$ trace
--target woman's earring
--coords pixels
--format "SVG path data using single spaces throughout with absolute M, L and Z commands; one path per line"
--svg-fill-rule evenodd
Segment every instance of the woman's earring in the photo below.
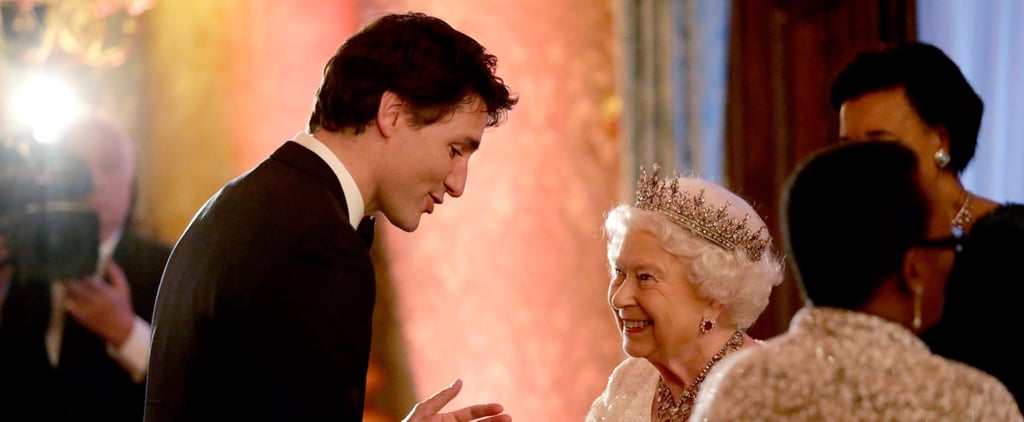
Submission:
M 701 333 L 707 333 L 711 331 L 715 328 L 717 324 L 715 320 L 704 316 L 701 320 L 699 325 L 699 329 Z
M 914 304 L 912 326 L 914 330 L 919 330 L 922 324 L 922 304 L 923 288 L 920 284 L 914 287 Z
M 947 167 L 951 159 L 950 155 L 946 151 L 944 148 L 940 148 L 933 154 L 933 159 L 935 163 L 938 168 L 943 169 Z

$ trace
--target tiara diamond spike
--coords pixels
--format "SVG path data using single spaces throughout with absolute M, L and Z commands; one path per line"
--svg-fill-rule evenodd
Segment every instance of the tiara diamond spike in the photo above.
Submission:
M 717 208 L 707 202 L 704 196 L 704 188 L 693 194 L 688 190 L 679 188 L 679 173 L 674 171 L 671 180 L 658 178 L 659 164 L 655 163 L 652 167 L 653 174 L 648 176 L 646 166 L 641 166 L 641 174 L 637 183 L 635 207 L 645 210 L 659 212 L 678 225 L 711 242 L 728 251 L 733 251 L 739 248 L 744 251 L 748 259 L 753 262 L 759 261 L 771 241 L 771 236 L 761 237 L 766 230 L 763 226 L 754 232 L 746 225 L 750 218 L 749 213 L 740 219 L 731 217 L 727 209 L 732 205 L 729 201 Z

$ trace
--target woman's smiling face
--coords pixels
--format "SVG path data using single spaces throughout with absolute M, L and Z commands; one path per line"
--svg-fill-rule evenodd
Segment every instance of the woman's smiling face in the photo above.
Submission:
M 673 353 L 697 337 L 700 320 L 709 306 L 708 301 L 701 299 L 691 281 L 690 262 L 667 252 L 662 246 L 660 239 L 650 232 L 642 230 L 631 230 L 625 234 L 619 250 L 612 263 L 613 275 L 608 292 L 609 303 L 615 313 L 618 327 L 623 338 L 623 349 L 629 356 L 645 358 L 654 362 L 666 362 Z

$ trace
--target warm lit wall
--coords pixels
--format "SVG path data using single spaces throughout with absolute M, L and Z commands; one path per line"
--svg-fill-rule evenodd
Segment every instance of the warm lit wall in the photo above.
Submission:
M 375 332 L 375 342 L 386 337 L 400 363 L 406 359 L 415 397 L 423 399 L 460 376 L 465 382 L 464 391 L 449 408 L 497 400 L 519 421 L 580 421 L 622 355 L 605 296 L 608 275 L 600 229 L 603 212 L 614 204 L 619 169 L 615 105 L 617 73 L 614 1 L 572 0 L 383 1 L 249 0 L 243 2 L 166 0 L 149 13 L 147 32 L 149 158 L 147 205 L 154 223 L 164 238 L 175 240 L 195 212 L 221 185 L 258 162 L 304 124 L 325 61 L 358 24 L 385 11 L 420 10 L 440 17 L 477 39 L 499 57 L 499 72 L 522 98 L 507 124 L 486 134 L 482 148 L 473 159 L 465 196 L 441 205 L 412 235 L 380 224 L 375 252 L 388 262 L 379 275 L 395 289 L 381 296 L 394 301 L 378 308 L 375 317 L 393 312 L 397 332 Z M 394 404 L 406 412 L 412 401 Z
M 162 238 L 175 241 L 198 208 L 226 182 L 257 164 L 284 141 L 305 128 L 325 63 L 344 39 L 358 27 L 360 19 L 354 0 L 303 0 L 189 1 L 158 1 L 156 7 L 146 14 L 146 41 L 143 51 L 147 69 L 147 114 L 149 167 L 143 170 L 148 184 L 145 197 L 148 218 Z

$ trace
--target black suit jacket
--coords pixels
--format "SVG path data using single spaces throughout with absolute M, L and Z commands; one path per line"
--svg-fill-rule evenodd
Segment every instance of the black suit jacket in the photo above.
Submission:
M 51 311 L 50 284 L 37 280 L 18 280 L 12 286 L 3 311 L 3 320 L 0 324 L 0 421 L 138 421 L 142 418 L 145 383 L 133 383 L 127 372 L 107 355 L 105 342 L 80 325 L 71 317 L 66 317 L 58 366 L 53 368 L 47 358 L 44 341 Z M 136 314 L 149 321 L 161 275 L 171 247 L 126 230 L 115 251 L 114 260 L 123 270 L 129 282 L 133 307 Z
M 368 249 L 350 225 L 346 202 L 338 179 L 323 160 L 303 146 L 288 141 L 253 170 L 226 185 L 202 207 L 176 245 L 162 280 L 154 315 L 154 333 L 147 392 L 145 421 L 262 420 L 361 420 L 370 347 L 372 313 L 375 296 L 374 272 Z

